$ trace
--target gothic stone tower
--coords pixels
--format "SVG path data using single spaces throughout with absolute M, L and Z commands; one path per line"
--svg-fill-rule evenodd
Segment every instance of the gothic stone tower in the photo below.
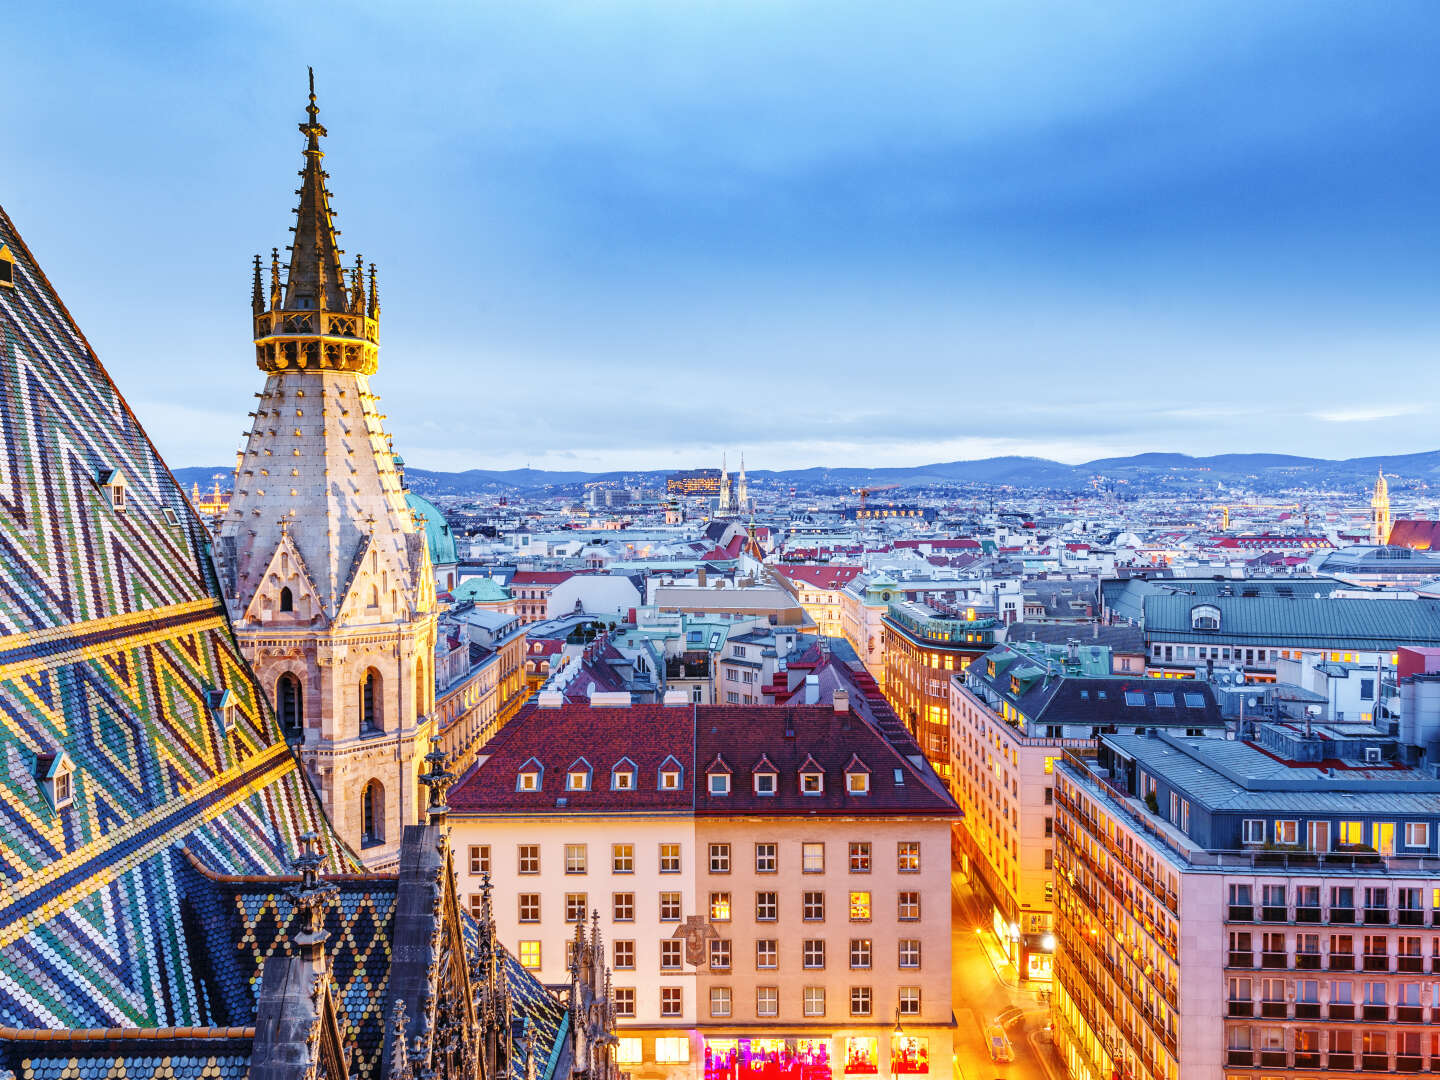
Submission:
M 1371 543 L 1378 545 L 1388 544 L 1392 525 L 1392 521 L 1388 485 L 1382 469 L 1378 475 L 1371 502 Z
M 416 782 L 428 749 L 433 704 L 436 598 L 424 531 L 408 510 L 369 382 L 377 369 L 379 304 L 373 263 L 367 288 L 361 259 L 347 273 L 332 220 L 312 72 L 307 121 L 299 125 L 306 142 L 293 245 L 282 288 L 278 251 L 273 252 L 267 291 L 256 256 L 252 302 L 257 362 L 266 379 L 236 469 L 234 496 L 221 529 L 219 564 L 236 635 L 312 778 L 337 832 L 374 868 L 394 865 L 404 825 L 422 821 Z

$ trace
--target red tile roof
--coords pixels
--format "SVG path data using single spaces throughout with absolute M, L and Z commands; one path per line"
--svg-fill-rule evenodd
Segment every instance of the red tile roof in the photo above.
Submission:
M 831 564 L 814 565 L 779 564 L 776 568 L 777 572 L 792 580 L 804 583 L 812 587 L 830 590 L 841 588 L 860 574 L 862 568 L 858 566 Z
M 526 707 L 483 749 L 484 762 L 472 768 L 446 796 L 451 814 L 508 812 L 529 815 L 559 810 L 570 814 L 658 811 L 689 812 L 692 806 L 693 740 L 693 706 L 673 707 L 650 705 L 608 708 L 569 703 L 559 708 Z M 590 791 L 566 791 L 566 770 L 578 757 L 585 757 L 593 771 Z M 679 791 L 660 791 L 658 775 L 661 764 L 673 755 L 685 771 Z M 518 773 L 533 756 L 543 765 L 541 788 L 535 792 L 516 791 Z M 628 758 L 636 767 L 635 790 L 611 790 L 613 766 Z

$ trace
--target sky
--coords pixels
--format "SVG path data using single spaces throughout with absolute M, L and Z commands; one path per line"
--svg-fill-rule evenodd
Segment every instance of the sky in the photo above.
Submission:
M 0 114 L 0 199 L 171 466 L 231 465 L 260 375 L 250 345 L 250 258 L 289 241 L 308 65 L 314 65 L 341 245 L 380 266 L 382 348 L 374 386 L 398 451 L 421 468 L 662 469 L 718 465 L 722 452 L 754 469 L 901 465 L 1026 453 L 1072 462 L 1132 452 L 1282 452 L 1341 457 L 1435 449 L 1440 396 L 1440 15 L 1433 0 L 1242 2 L 724 0 L 299 4 L 266 0 L 84 4 L 52 0 L 6 11 L 7 106 Z

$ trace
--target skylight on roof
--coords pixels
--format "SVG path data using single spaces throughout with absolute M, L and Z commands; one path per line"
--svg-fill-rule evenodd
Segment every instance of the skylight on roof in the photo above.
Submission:
M 1205 700 L 1202 694 L 1194 693 L 1187 693 L 1183 695 L 1185 705 L 1190 708 L 1204 708 L 1205 704 Z
M 1175 708 L 1175 697 L 1173 693 L 1169 693 L 1155 692 L 1154 697 L 1156 706 L 1160 707 Z
M 1134 707 L 1143 707 L 1146 703 L 1146 696 L 1143 692 L 1129 691 L 1125 691 L 1124 696 L 1126 705 Z

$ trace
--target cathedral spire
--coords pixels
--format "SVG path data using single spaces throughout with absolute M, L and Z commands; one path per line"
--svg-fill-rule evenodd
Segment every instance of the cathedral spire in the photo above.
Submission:
M 320 309 L 335 311 L 346 310 L 343 292 L 343 271 L 337 239 L 339 234 L 333 223 L 334 212 L 330 207 L 320 139 L 327 134 L 325 127 L 319 123 L 312 67 L 309 71 L 309 92 L 306 121 L 299 125 L 300 133 L 306 137 L 305 164 L 299 175 L 302 179 L 298 205 L 284 305 L 290 310 Z

